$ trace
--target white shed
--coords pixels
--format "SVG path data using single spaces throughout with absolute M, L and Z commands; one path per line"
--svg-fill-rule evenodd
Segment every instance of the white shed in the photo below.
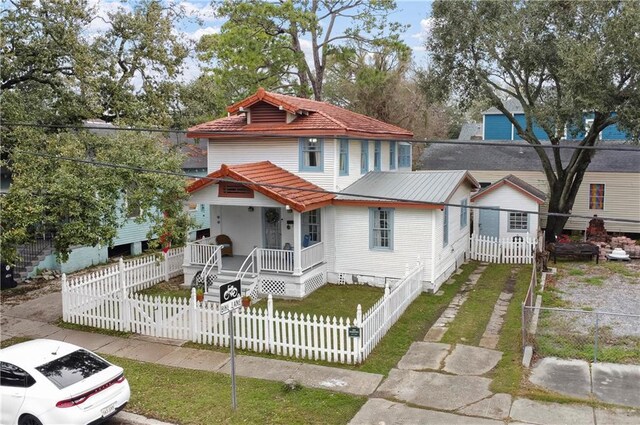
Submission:
M 540 205 L 544 203 L 546 196 L 543 192 L 511 174 L 482 189 L 471 197 L 471 201 L 475 206 L 519 210 L 523 212 L 500 211 L 488 209 L 475 209 L 474 214 L 473 234 L 506 239 L 511 239 L 528 236 L 535 239 L 539 225 L 539 214 L 531 214 L 539 211 Z

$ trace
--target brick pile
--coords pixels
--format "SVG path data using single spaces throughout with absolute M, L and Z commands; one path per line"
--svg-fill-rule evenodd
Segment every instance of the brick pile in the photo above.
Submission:
M 592 243 L 600 247 L 600 260 L 607 260 L 607 255 L 611 253 L 614 248 L 621 248 L 633 259 L 640 259 L 640 245 L 637 245 L 635 241 L 625 236 L 620 236 L 618 237 L 612 237 L 609 243 L 601 241 L 589 241 Z

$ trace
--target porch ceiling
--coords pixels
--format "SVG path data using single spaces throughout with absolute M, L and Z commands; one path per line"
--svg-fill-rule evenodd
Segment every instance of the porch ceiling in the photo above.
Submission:
M 292 173 L 277 166 L 269 161 L 258 162 L 231 166 L 223 164 L 220 169 L 210 174 L 205 178 L 197 180 L 187 188 L 188 193 L 193 193 L 210 185 L 216 184 L 220 181 L 230 181 L 245 182 L 247 187 L 299 212 L 309 211 L 330 204 L 335 195 L 324 192 L 322 188 Z

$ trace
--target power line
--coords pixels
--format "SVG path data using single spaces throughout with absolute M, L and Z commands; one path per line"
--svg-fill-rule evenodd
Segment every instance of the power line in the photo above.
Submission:
M 606 146 L 578 146 L 579 140 L 571 139 L 563 140 L 568 143 L 576 143 L 576 145 L 567 144 L 553 145 L 549 142 L 542 142 L 537 146 L 524 141 L 520 142 L 502 141 L 462 141 L 455 139 L 432 139 L 428 140 L 400 138 L 384 139 L 415 144 L 442 144 L 466 146 L 478 146 L 511 147 L 542 149 L 572 149 L 608 151 L 621 151 L 640 152 L 640 147 L 621 143 L 617 140 L 614 145 Z M 34 123 L 19 123 L 5 122 L 3 126 L 61 129 L 122 131 L 181 134 L 187 134 L 189 130 L 182 130 L 162 128 L 120 127 L 105 125 L 50 125 Z M 255 138 L 292 138 L 291 134 L 255 133 L 220 131 L 197 131 L 199 135 L 208 136 L 224 135 L 231 136 L 249 136 Z M 345 138 L 345 134 L 328 135 L 324 134 L 308 134 L 304 137 L 315 138 Z M 376 138 L 353 137 L 349 135 L 348 140 L 361 141 L 367 141 L 376 140 Z
M 589 216 L 572 214 L 532 211 L 514 209 L 466 205 L 443 202 L 436 202 L 420 201 L 390 197 L 371 195 L 366 195 L 344 192 L 333 191 L 322 189 L 301 188 L 290 186 L 265 183 L 249 182 L 240 182 L 236 180 L 226 178 L 204 177 L 192 174 L 175 172 L 171 171 L 149 169 L 141 167 L 90 160 L 63 156 L 18 150 L 19 153 L 64 161 L 88 164 L 94 166 L 111 168 L 124 169 L 145 173 L 150 173 L 168 175 L 184 178 L 192 178 L 210 181 L 218 183 L 222 182 L 239 183 L 256 186 L 277 189 L 294 190 L 292 191 L 326 194 L 349 196 L 371 200 L 398 202 L 436 206 L 443 206 L 484 210 L 525 213 L 542 216 L 554 216 L 559 217 L 593 219 Z M 625 219 L 612 217 L 603 217 L 599 216 L 602 220 L 638 224 L 640 220 Z

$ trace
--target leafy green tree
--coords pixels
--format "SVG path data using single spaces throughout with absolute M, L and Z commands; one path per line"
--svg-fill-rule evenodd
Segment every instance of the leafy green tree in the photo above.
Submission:
M 32 241 L 43 228 L 54 232 L 56 252 L 62 260 L 66 259 L 70 247 L 76 245 L 110 244 L 124 218 L 121 213 L 122 199 L 127 199 L 129 205 L 138 205 L 142 212 L 138 220 L 148 220 L 153 226 L 149 238 L 170 234 L 174 242 L 181 242 L 189 220 L 182 207 L 184 196 L 184 181 L 178 177 L 101 167 L 55 159 L 56 155 L 86 160 L 103 161 L 168 171 L 180 171 L 182 160 L 156 137 L 132 132 L 120 132 L 115 135 L 99 136 L 83 131 L 62 131 L 47 126 L 79 125 L 86 119 L 99 119 L 125 125 L 166 125 L 172 121 L 171 107 L 177 95 L 176 81 L 188 49 L 173 29 L 174 23 L 182 17 L 182 11 L 154 0 L 137 2 L 131 9 L 123 7 L 107 15 L 107 30 L 100 33 L 91 32 L 90 24 L 97 11 L 86 0 L 53 0 L 49 1 L 15 0 L 4 5 L 0 17 L 0 25 L 3 49 L 0 58 L 2 129 L 2 166 L 10 169 L 12 181 L 8 194 L 0 199 L 1 253 L 3 260 L 16 261 L 16 245 Z M 24 122 L 42 125 L 38 128 L 15 125 Z
M 429 94 L 441 100 L 453 93 L 463 106 L 478 100 L 487 101 L 503 113 L 513 125 L 518 135 L 537 149 L 549 187 L 549 212 L 570 213 L 579 188 L 594 153 L 590 150 L 575 150 L 567 160 L 562 160 L 558 146 L 566 128 L 576 137 L 585 126 L 585 114 L 593 115 L 593 122 L 576 145 L 593 146 L 598 143 L 600 132 L 614 124 L 636 137 L 640 131 L 640 86 L 640 3 L 623 1 L 474 1 L 468 0 L 455 2 L 435 1 L 432 8 L 433 25 L 427 47 L 431 57 Z M 545 239 L 552 241 L 562 230 L 567 221 L 566 217 L 548 216 Z M 503 102 L 509 98 L 518 100 L 523 107 L 525 123 L 518 122 Z M 553 147 L 548 149 L 539 148 L 541 142 L 534 132 L 534 124 L 540 125 Z
M 375 43 L 403 29 L 400 25 L 388 21 L 389 13 L 395 9 L 395 2 L 391 0 L 368 1 L 364 0 L 335 1 L 321 0 L 290 0 L 279 2 L 261 1 L 226 0 L 216 3 L 218 16 L 226 20 L 219 33 L 202 37 L 198 49 L 201 60 L 210 62 L 209 70 L 219 84 L 231 84 L 236 98 L 241 98 L 254 91 L 259 85 L 271 90 L 288 91 L 307 98 L 311 93 L 316 100 L 322 100 L 326 69 L 331 58 L 339 52 L 338 46 L 349 41 L 356 41 L 360 43 Z M 308 59 L 305 54 L 305 43 L 309 44 L 306 49 L 311 54 Z M 336 27 L 345 27 L 344 31 L 337 32 Z

